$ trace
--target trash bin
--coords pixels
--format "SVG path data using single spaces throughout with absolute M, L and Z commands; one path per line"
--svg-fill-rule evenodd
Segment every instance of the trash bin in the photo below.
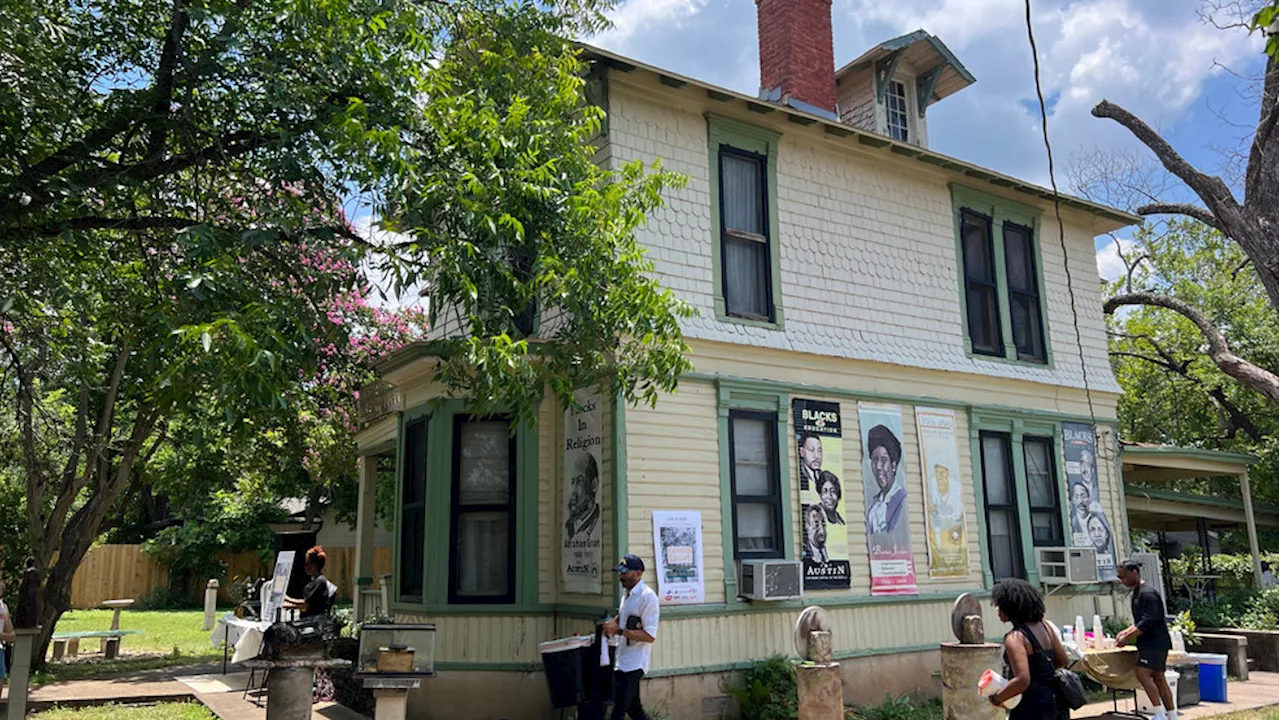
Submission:
M 1189 655 L 1199 663 L 1199 685 L 1200 697 L 1201 701 L 1218 702 L 1227 702 L 1227 677 L 1226 670 L 1227 656 L 1222 654 L 1202 653 L 1193 653 Z
M 1199 704 L 1200 700 L 1199 681 L 1200 667 L 1197 661 L 1186 661 L 1170 667 L 1179 674 L 1179 679 L 1175 699 L 1177 707 L 1184 708 Z
M 585 698 L 585 690 L 583 669 L 585 665 L 586 656 L 590 653 L 594 638 L 590 636 L 576 636 L 540 643 L 538 647 L 542 659 L 552 705 L 558 710 L 576 706 Z
M 1174 700 L 1174 707 L 1167 709 L 1176 710 L 1180 706 L 1179 691 L 1179 685 L 1180 675 L 1175 668 L 1168 668 L 1165 673 L 1165 679 L 1170 688 L 1172 696 Z M 1137 690 L 1136 694 L 1138 701 L 1138 711 L 1154 711 L 1157 707 L 1151 703 L 1149 698 L 1144 690 Z

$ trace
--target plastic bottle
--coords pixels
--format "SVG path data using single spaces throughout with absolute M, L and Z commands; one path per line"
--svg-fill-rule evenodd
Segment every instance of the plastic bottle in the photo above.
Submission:
M 1095 614 L 1093 617 L 1093 624 L 1094 642 L 1097 647 L 1102 647 L 1103 645 L 1102 641 L 1105 637 L 1102 622 L 1100 615 Z
M 978 683 L 980 694 L 984 697 L 990 697 L 1000 692 L 1006 688 L 1009 681 L 1000 674 L 990 669 L 983 671 Z M 1000 707 L 1010 711 L 1020 703 L 1021 693 L 1005 701 Z

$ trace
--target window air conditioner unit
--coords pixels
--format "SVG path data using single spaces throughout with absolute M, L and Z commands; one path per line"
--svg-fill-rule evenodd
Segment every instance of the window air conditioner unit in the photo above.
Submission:
M 1054 548 L 1036 548 L 1036 564 L 1040 582 L 1046 585 L 1062 585 L 1068 583 L 1067 572 L 1067 548 L 1062 547 Z
M 743 560 L 741 564 L 739 590 L 739 595 L 744 598 L 768 601 L 802 598 L 802 566 L 799 561 L 781 560 Z
M 1089 584 L 1098 582 L 1098 575 L 1096 557 L 1096 550 L 1092 548 L 1073 548 L 1067 548 L 1067 582 L 1073 584 Z
M 1036 548 L 1037 571 L 1042 584 L 1049 585 L 1088 584 L 1097 582 L 1096 553 L 1092 548 L 1079 548 L 1058 547 L 1054 548 Z

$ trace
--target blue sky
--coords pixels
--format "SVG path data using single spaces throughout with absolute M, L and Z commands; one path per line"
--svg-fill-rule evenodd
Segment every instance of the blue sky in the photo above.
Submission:
M 1240 96 L 1246 84 L 1238 77 L 1261 74 L 1261 40 L 1240 30 L 1219 30 L 1199 17 L 1200 0 L 1080 0 L 1068 2 L 1033 2 L 1033 20 L 1041 65 L 1041 83 L 1053 109 L 1048 121 L 1060 189 L 1070 189 L 1065 169 L 1072 157 L 1099 150 L 1112 154 L 1129 152 L 1147 160 L 1152 156 L 1117 123 L 1093 118 L 1088 111 L 1103 98 L 1128 108 L 1159 130 L 1182 155 L 1202 170 L 1215 173 L 1225 162 L 1219 148 L 1236 145 L 1247 130 L 1230 124 L 1255 125 L 1258 104 Z M 932 149 L 1040 184 L 1049 184 L 1022 0 L 834 0 L 832 7 L 836 67 L 841 66 L 875 44 L 921 27 L 940 37 L 978 80 L 975 84 L 929 108 L 929 139 Z M 650 64 L 753 95 L 759 89 L 755 2 L 751 0 L 626 0 L 613 14 L 614 28 L 588 41 Z M 1106 238 L 1098 242 L 1100 271 L 1112 277 L 1121 267 Z

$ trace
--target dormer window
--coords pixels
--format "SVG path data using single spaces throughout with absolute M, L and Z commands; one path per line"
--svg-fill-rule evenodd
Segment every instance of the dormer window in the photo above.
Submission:
M 904 83 L 892 79 L 886 90 L 886 126 L 887 134 L 894 139 L 904 142 L 909 142 L 909 114 L 907 100 L 907 91 Z

